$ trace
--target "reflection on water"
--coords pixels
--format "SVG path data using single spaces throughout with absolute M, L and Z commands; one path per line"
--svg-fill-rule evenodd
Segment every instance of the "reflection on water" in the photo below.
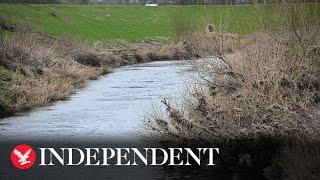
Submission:
M 33 140 L 42 139 L 59 139 L 63 138 L 74 139 L 86 139 L 90 138 L 94 139 L 101 138 L 125 138 L 125 139 L 138 137 L 139 128 L 141 128 L 143 116 L 145 113 L 150 111 L 152 102 L 159 102 L 161 98 L 168 97 L 178 99 L 180 98 L 183 82 L 192 65 L 191 61 L 159 61 L 148 63 L 123 67 L 115 70 L 115 72 L 103 77 L 96 81 L 90 83 L 87 88 L 81 90 L 71 97 L 69 101 L 60 101 L 51 106 L 41 108 L 29 113 L 24 114 L 18 117 L 11 117 L 0 121 L 0 139 L 29 139 Z

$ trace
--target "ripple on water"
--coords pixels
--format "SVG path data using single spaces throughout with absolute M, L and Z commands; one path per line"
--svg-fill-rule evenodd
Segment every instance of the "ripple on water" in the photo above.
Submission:
M 143 126 L 143 116 L 152 110 L 152 104 L 159 103 L 162 98 L 170 98 L 174 101 L 178 101 L 181 97 L 181 91 L 184 86 L 184 80 L 189 77 L 184 75 L 190 72 L 185 70 L 191 68 L 191 61 L 159 61 L 155 62 L 123 67 L 116 69 L 114 73 L 104 76 L 95 81 L 90 82 L 88 86 L 75 94 L 67 101 L 63 101 L 57 102 L 50 106 L 34 110 L 21 116 L 10 117 L 2 120 L 0 133 L 2 139 L 30 139 L 37 138 L 50 139 L 55 138 L 59 139 L 64 138 L 68 139 L 77 138 L 87 138 L 91 136 L 102 138 L 119 137 L 128 136 L 135 137 L 139 137 L 139 132 Z

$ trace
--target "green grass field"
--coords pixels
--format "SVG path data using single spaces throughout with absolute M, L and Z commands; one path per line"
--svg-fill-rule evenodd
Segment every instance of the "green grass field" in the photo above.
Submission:
M 279 23 L 278 18 L 282 12 L 274 5 L 257 5 L 213 6 L 161 6 L 154 8 L 139 6 L 115 5 L 79 5 L 39 4 L 0 4 L 0 18 L 6 22 L 20 26 L 31 28 L 53 35 L 66 35 L 72 37 L 78 37 L 95 41 L 100 40 L 100 41 L 121 39 L 132 40 L 154 38 L 171 38 L 175 36 L 174 19 L 178 13 L 182 14 L 195 28 L 204 28 L 206 23 L 211 23 L 217 28 L 233 33 L 244 34 L 272 27 L 276 27 Z M 313 7 L 315 4 L 307 6 Z

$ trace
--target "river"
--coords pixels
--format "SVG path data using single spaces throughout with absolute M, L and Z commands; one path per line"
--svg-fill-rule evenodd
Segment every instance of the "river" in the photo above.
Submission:
M 86 139 L 118 139 L 139 138 L 143 129 L 143 120 L 148 114 L 154 110 L 153 104 L 159 103 L 162 98 L 168 98 L 175 102 L 181 98 L 182 91 L 192 69 L 192 61 L 159 61 L 127 66 L 122 67 L 115 69 L 113 73 L 101 77 L 95 81 L 89 82 L 87 87 L 78 91 L 67 100 L 57 102 L 49 106 L 38 108 L 30 112 L 0 120 L 0 139 L 5 140 L 55 140 L 67 139 L 71 140 Z
M 177 168 L 165 167 L 134 166 L 126 167 L 92 167 L 78 166 L 63 169 L 63 166 L 56 166 L 46 169 L 45 175 L 39 166 L 22 174 L 14 170 L 7 159 L 11 149 L 18 143 L 28 143 L 34 146 L 62 147 L 67 146 L 86 147 L 91 145 L 95 147 L 138 147 L 140 142 L 144 148 L 145 143 L 141 137 L 144 131 L 144 119 L 155 110 L 163 111 L 164 107 L 160 105 L 161 99 L 166 98 L 178 103 L 182 98 L 186 84 L 192 81 L 195 74 L 193 61 L 180 61 L 159 61 L 134 65 L 126 66 L 115 69 L 113 73 L 101 77 L 97 80 L 89 82 L 86 88 L 79 90 L 66 101 L 59 101 L 52 104 L 20 115 L 7 118 L 0 121 L 0 141 L 5 142 L 1 144 L 7 147 L 0 157 L 0 167 L 5 173 L 0 175 L 0 179 L 22 178 L 27 179 L 54 179 L 62 172 L 61 176 L 65 179 L 86 179 L 99 176 L 104 179 L 138 179 L 230 179 L 264 179 L 260 174 L 252 174 L 245 172 L 236 172 L 212 167 L 200 168 L 181 167 Z M 94 140 L 98 140 L 99 144 L 92 144 Z M 84 139 L 87 143 L 78 143 Z

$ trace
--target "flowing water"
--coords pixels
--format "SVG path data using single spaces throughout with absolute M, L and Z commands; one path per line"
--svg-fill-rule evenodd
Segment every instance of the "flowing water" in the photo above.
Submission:
M 43 139 L 47 140 L 56 139 L 99 139 L 104 138 L 108 139 L 131 138 L 138 138 L 143 127 L 143 122 L 144 116 L 154 109 L 151 104 L 159 103 L 162 98 L 170 98 L 174 101 L 180 99 L 185 82 L 188 78 L 192 68 L 192 61 L 158 61 L 153 62 L 122 67 L 117 69 L 112 73 L 102 77 L 98 80 L 89 83 L 87 87 L 77 92 L 68 101 L 60 101 L 50 106 L 40 108 L 28 113 L 23 114 L 19 116 L 10 117 L 0 121 L 0 139 L 4 140 L 13 139 L 32 140 Z
M 128 179 L 129 176 L 133 179 L 230 179 L 234 180 L 243 179 L 259 179 L 263 178 L 260 174 L 256 174 L 232 172 L 213 168 L 196 168 L 194 169 L 186 167 L 173 169 L 168 167 L 148 167 L 144 166 L 128 167 L 96 167 L 86 168 L 82 166 L 70 168 L 63 168 L 63 166 L 55 166 L 50 168 L 46 168 L 45 175 L 43 169 L 36 167 L 23 173 L 14 170 L 7 159 L 11 149 L 17 143 L 34 142 L 36 143 L 30 143 L 36 147 L 45 145 L 53 148 L 55 144 L 47 144 L 56 141 L 65 145 L 58 144 L 58 147 L 81 146 L 90 146 L 90 144 L 76 143 L 79 141 L 85 140 L 91 142 L 95 140 L 103 142 L 93 146 L 109 147 L 111 141 L 116 140 L 119 144 L 114 147 L 124 146 L 130 147 L 129 143 L 135 147 L 137 146 L 135 139 L 139 141 L 144 128 L 144 117 L 154 110 L 153 104 L 158 103 L 160 111 L 164 109 L 159 103 L 163 98 L 167 98 L 171 101 L 179 102 L 183 95 L 183 90 L 186 84 L 192 80 L 190 75 L 194 75 L 194 67 L 192 61 L 184 61 L 160 61 L 122 67 L 117 69 L 112 73 L 102 77 L 96 81 L 90 82 L 87 87 L 72 95 L 69 100 L 56 102 L 52 105 L 34 110 L 17 116 L 7 118 L 0 121 L 0 141 L 3 141 L 2 145 L 7 152 L 0 152 L 0 163 L 0 168 L 4 173 L 0 173 L 0 179 L 11 179 L 14 177 L 20 179 L 57 179 L 57 174 L 66 179 L 90 179 L 90 177 L 101 177 L 101 179 Z

